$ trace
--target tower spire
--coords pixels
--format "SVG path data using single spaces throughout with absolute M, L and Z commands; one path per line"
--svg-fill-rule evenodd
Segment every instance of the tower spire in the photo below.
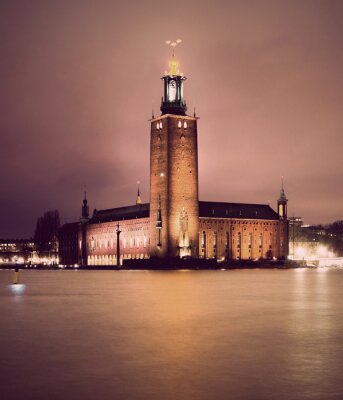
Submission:
M 282 175 L 281 180 L 281 186 L 280 193 L 279 197 L 277 201 L 278 210 L 279 218 L 282 219 L 287 219 L 287 204 L 288 200 L 285 193 L 284 188 L 284 180 Z
M 174 48 L 183 41 L 181 39 L 177 39 L 177 40 L 173 42 L 169 40 L 165 42 L 167 45 L 172 47 L 172 54 L 168 64 L 169 64 L 169 70 L 164 75 L 161 79 L 165 80 L 164 81 L 164 95 L 162 99 L 161 109 L 162 115 L 168 114 L 181 115 L 186 115 L 186 111 L 187 109 L 186 104 L 183 98 L 183 83 L 186 78 L 179 70 L 179 62 L 176 58 Z
M 140 195 L 140 189 L 139 184 L 140 186 L 140 181 L 137 181 L 137 192 L 136 205 L 142 204 L 141 198 Z
M 81 213 L 81 222 L 87 222 L 89 218 L 89 209 L 87 197 L 86 186 L 85 184 L 84 189 L 84 196 L 82 208 Z
M 280 194 L 279 201 L 286 201 L 287 203 L 287 198 L 285 194 L 284 187 L 284 178 L 282 175 L 281 180 L 281 185 Z

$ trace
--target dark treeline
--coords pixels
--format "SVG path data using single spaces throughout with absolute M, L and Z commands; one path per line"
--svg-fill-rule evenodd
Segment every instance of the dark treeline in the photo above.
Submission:
M 319 242 L 325 245 L 338 256 L 343 256 L 343 220 L 339 220 L 330 224 L 324 225 L 315 225 L 303 227 L 298 226 L 290 229 L 290 241 L 301 242 L 305 242 L 314 241 Z
M 343 235 L 343 220 L 339 220 L 341 221 L 336 221 L 333 223 L 327 226 L 328 231 L 333 234 L 338 235 Z
M 56 240 L 58 229 L 60 226 L 60 218 L 58 210 L 51 210 L 44 213 L 43 216 L 39 217 L 37 221 L 34 236 L 35 245 L 42 251 L 47 250 L 51 250 L 53 245 Z

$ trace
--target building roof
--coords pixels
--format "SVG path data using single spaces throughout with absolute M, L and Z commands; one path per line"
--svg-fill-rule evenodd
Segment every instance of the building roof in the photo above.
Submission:
M 137 218 L 145 218 L 149 217 L 149 203 L 144 203 L 146 204 L 141 204 L 124 207 L 115 208 L 103 210 L 98 210 L 100 211 L 95 210 L 93 215 L 91 219 L 90 218 L 90 223 L 97 223 L 115 221 L 136 219 Z
M 199 217 L 206 218 L 230 218 L 253 219 L 278 220 L 279 218 L 278 214 L 268 205 L 262 204 L 253 204 L 235 203 L 215 202 L 199 201 Z
M 199 201 L 199 217 L 206 218 L 230 218 L 253 219 L 278 220 L 279 218 L 278 214 L 268 205 L 264 204 L 251 204 L 237 203 L 215 202 Z M 149 217 L 149 203 L 144 203 L 130 206 L 94 211 L 93 215 L 89 222 L 94 224 L 97 223 L 125 220 L 129 220 Z

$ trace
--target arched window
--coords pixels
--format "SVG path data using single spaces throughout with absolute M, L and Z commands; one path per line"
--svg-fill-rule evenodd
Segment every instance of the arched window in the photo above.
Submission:
M 241 232 L 238 232 L 237 243 L 237 247 L 240 248 L 241 246 Z

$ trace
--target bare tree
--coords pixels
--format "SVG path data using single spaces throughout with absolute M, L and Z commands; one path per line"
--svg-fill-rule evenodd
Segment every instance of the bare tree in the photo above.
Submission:
M 60 219 L 58 210 L 52 210 L 45 212 L 43 216 L 39 217 L 37 221 L 35 230 L 34 239 L 35 243 L 39 250 L 50 250 L 53 239 L 57 234 L 58 229 L 60 226 Z

